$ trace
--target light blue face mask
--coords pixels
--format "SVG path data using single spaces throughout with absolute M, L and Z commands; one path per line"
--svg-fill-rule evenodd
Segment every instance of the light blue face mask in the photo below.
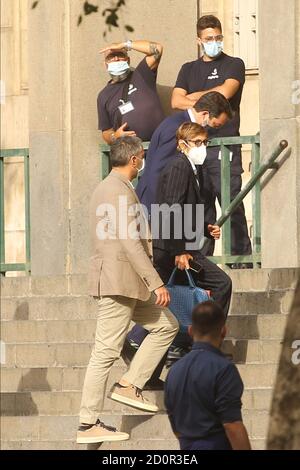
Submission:
M 108 64 L 108 68 L 107 69 L 110 74 L 115 76 L 119 76 L 124 74 L 130 67 L 127 61 L 113 61 Z
M 207 43 L 203 43 L 204 50 L 206 55 L 211 58 L 215 58 L 219 56 L 222 53 L 224 45 L 223 41 L 219 42 L 213 41 L 214 42 Z

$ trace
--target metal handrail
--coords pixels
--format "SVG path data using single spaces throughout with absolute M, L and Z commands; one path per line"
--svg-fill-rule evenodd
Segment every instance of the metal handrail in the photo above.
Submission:
M 31 251 L 30 228 L 30 193 L 29 154 L 29 150 L 27 147 L 22 149 L 1 149 L 0 152 L 0 274 L 4 274 L 9 271 L 26 271 L 26 274 L 30 272 Z M 5 195 L 4 172 L 4 158 L 15 158 L 17 157 L 24 157 L 24 176 L 25 198 L 25 240 L 26 250 L 25 257 L 26 255 L 25 263 L 6 263 L 5 260 Z
M 213 256 L 208 258 L 217 263 L 225 265 L 231 263 L 252 263 L 259 267 L 261 266 L 261 193 L 260 183 L 258 178 L 247 193 L 254 188 L 252 201 L 253 215 L 253 251 L 252 255 L 231 255 L 231 237 L 230 216 L 246 196 L 246 193 L 234 207 L 223 221 L 221 221 L 224 226 L 222 233 L 222 256 Z M 221 201 L 222 217 L 226 212 L 231 205 L 230 188 L 230 177 L 231 167 L 229 146 L 249 144 L 252 148 L 252 167 L 251 165 L 252 176 L 251 180 L 260 167 L 260 134 L 248 136 L 225 137 L 212 139 L 209 145 L 211 147 L 220 147 L 221 155 Z M 108 173 L 110 169 L 109 162 L 109 156 L 110 146 L 106 144 L 100 144 L 101 160 L 101 178 L 105 177 Z M 149 146 L 149 142 L 144 142 L 143 144 L 145 151 Z

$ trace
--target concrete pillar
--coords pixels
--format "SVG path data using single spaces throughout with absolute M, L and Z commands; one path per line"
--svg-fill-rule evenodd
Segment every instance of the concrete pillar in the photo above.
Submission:
M 259 4 L 260 64 L 260 92 L 261 150 L 262 160 L 266 159 L 282 138 L 288 140 L 291 152 L 288 159 L 262 191 L 262 264 L 264 268 L 295 267 L 300 266 L 300 111 L 300 92 L 295 89 L 300 78 L 300 30 L 299 26 L 300 10 L 300 0 L 291 0 L 287 3 L 280 0 L 261 0 Z
M 30 11 L 29 20 L 30 153 L 31 157 L 31 220 L 32 242 L 32 274 L 44 275 L 86 272 L 88 256 L 88 234 L 87 229 L 89 197 L 99 178 L 100 168 L 98 146 L 101 140 L 97 127 L 96 101 L 98 92 L 105 86 L 108 77 L 104 71 L 99 49 L 107 43 L 142 38 L 160 41 L 165 45 L 165 52 L 159 71 L 158 83 L 165 109 L 169 109 L 170 94 L 179 70 L 182 64 L 197 57 L 195 24 L 197 19 L 198 0 L 189 0 L 189 8 L 183 8 L 181 0 L 166 2 L 155 0 L 141 4 L 140 0 L 129 0 L 120 22 L 120 28 L 107 35 L 107 39 L 103 40 L 104 23 L 100 5 L 98 13 L 84 18 L 82 24 L 77 28 L 77 19 L 82 10 L 83 0 L 54 0 L 39 3 L 36 9 Z M 143 56 L 132 52 L 132 65 L 136 66 Z M 128 35 L 124 28 L 124 24 L 131 24 L 136 31 Z

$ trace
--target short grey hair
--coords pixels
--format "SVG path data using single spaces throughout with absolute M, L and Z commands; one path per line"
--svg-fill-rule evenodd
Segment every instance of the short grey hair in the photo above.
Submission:
M 129 162 L 131 157 L 136 155 L 140 153 L 143 149 L 143 143 L 141 139 L 137 137 L 133 136 L 125 136 L 117 139 L 112 143 L 110 151 L 110 162 L 112 167 L 119 167 L 126 166 Z

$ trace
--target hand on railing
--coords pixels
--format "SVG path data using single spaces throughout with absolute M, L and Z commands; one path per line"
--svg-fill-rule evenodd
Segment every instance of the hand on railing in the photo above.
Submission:
M 221 230 L 219 226 L 217 225 L 208 225 L 208 230 L 210 234 L 214 239 L 215 240 L 219 240 L 221 235 Z
M 124 124 L 117 129 L 114 133 L 115 140 L 116 139 L 125 136 L 136 136 L 136 135 L 135 131 L 125 131 L 125 129 L 128 125 L 128 123 L 126 121 Z

